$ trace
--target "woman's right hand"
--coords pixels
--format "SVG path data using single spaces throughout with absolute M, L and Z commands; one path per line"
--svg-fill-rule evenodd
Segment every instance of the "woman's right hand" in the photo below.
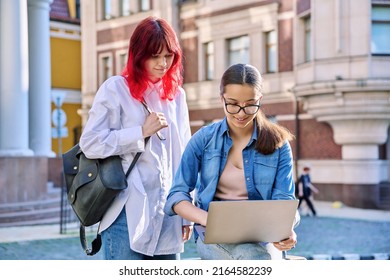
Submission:
M 203 226 L 206 226 L 208 212 L 198 207 L 197 207 L 190 202 L 185 200 L 178 202 L 173 208 L 174 212 L 183 218 L 189 221 L 199 224 Z
M 168 127 L 168 124 L 164 114 L 159 112 L 151 112 L 147 117 L 142 127 L 142 133 L 144 138 L 148 137 L 156 133 L 163 128 Z

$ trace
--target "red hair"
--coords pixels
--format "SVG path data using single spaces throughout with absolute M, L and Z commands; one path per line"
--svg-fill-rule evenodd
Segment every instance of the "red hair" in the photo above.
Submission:
M 121 75 L 128 81 L 128 86 L 131 94 L 135 99 L 142 100 L 144 91 L 147 89 L 149 80 L 145 67 L 145 61 L 155 54 L 159 54 L 165 45 L 169 52 L 174 54 L 174 58 L 171 66 L 163 77 L 162 82 L 163 87 L 160 96 L 163 99 L 173 100 L 177 92 L 179 86 L 181 86 L 183 81 L 182 73 L 183 69 L 182 62 L 182 51 L 176 34 L 172 27 L 163 19 L 151 16 L 146 18 L 139 23 L 135 29 L 130 39 L 127 64 Z

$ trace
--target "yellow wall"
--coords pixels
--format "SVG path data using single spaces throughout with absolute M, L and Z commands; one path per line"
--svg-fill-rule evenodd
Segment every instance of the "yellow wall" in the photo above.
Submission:
M 81 89 L 81 42 L 79 41 L 59 38 L 51 38 L 51 71 L 52 87 L 54 88 Z
M 79 91 L 81 92 L 81 44 L 80 40 L 73 40 L 61 38 L 51 38 L 51 81 L 53 89 L 67 89 Z M 77 136 L 75 136 L 73 129 L 81 126 L 81 118 L 76 111 L 81 108 L 81 104 L 66 103 L 66 97 L 62 108 L 66 113 L 67 121 L 65 125 L 68 129 L 68 136 L 61 139 L 62 153 L 68 150 L 74 145 L 74 141 L 78 141 Z M 57 138 L 52 138 L 52 150 L 58 154 L 59 150 L 59 142 Z M 57 107 L 52 102 L 52 111 Z

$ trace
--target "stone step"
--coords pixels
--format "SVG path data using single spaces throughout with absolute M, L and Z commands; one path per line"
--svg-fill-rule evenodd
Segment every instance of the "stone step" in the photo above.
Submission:
M 379 203 L 378 208 L 382 210 L 390 210 L 390 201 L 386 200 L 387 201 L 382 201 L 382 199 Z
M 39 209 L 43 209 L 52 208 L 58 207 L 61 203 L 61 199 L 59 195 L 55 196 L 57 197 L 52 197 L 45 199 L 34 201 L 20 202 L 1 204 L 0 207 L 0 216 L 1 214 L 10 213 L 15 213 L 20 212 L 31 211 Z M 66 200 L 65 203 L 67 203 Z
M 60 227 L 60 220 L 59 216 L 57 217 L 47 218 L 43 218 L 36 220 L 30 220 L 12 221 L 8 222 L 0 223 L 0 228 L 3 227 L 11 227 L 22 226 L 41 225 L 45 225 L 58 224 Z
M 379 203 L 378 208 L 384 210 L 390 210 L 390 182 L 382 182 L 381 184 L 380 182 L 379 195 L 380 199 Z
M 30 221 L 34 221 L 43 220 L 49 218 L 54 218 L 59 220 L 61 211 L 61 207 L 50 207 L 52 208 L 34 209 L 23 211 L 14 212 L 2 213 L 0 215 L 0 225 L 4 224 L 5 223 L 15 222 Z
M 0 227 L 31 225 L 54 224 L 62 224 L 63 225 L 79 221 L 71 208 L 68 204 L 63 210 L 61 214 L 61 207 L 49 208 L 44 209 L 32 210 L 20 212 L 14 212 L 4 213 L 0 214 Z M 62 219 L 60 218 L 62 213 Z
M 387 187 L 381 186 L 380 189 L 380 197 L 383 198 L 390 199 L 390 186 L 385 186 Z
M 61 189 L 53 189 L 48 191 L 45 199 L 33 201 L 10 203 L 0 205 L 0 227 L 31 225 L 52 224 L 58 224 L 66 222 L 72 222 L 76 220 L 71 208 L 68 204 L 66 197 L 62 200 L 63 205 L 61 205 Z M 63 207 L 63 218 L 61 221 L 61 207 Z

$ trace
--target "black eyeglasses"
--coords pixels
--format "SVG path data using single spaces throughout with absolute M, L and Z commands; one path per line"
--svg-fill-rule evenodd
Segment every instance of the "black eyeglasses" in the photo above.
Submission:
M 261 106 L 260 104 L 254 104 L 243 106 L 242 106 L 235 104 L 227 103 L 226 99 L 223 97 L 222 97 L 224 101 L 226 110 L 229 114 L 238 114 L 242 109 L 246 115 L 252 115 L 256 114 Z M 260 97 L 259 99 L 255 101 L 256 103 L 260 101 Z

